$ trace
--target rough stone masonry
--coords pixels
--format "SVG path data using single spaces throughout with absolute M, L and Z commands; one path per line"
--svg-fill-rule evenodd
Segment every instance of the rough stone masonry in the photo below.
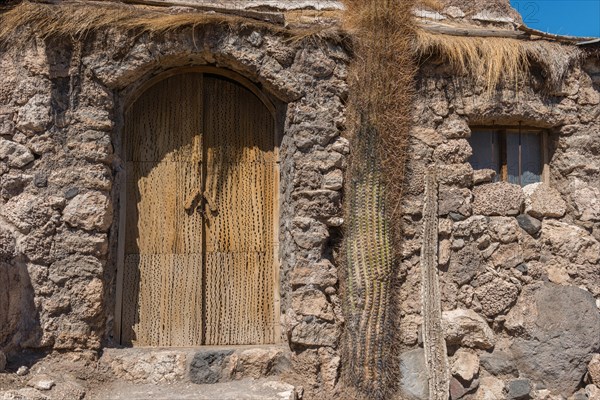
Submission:
M 335 244 L 343 226 L 342 205 L 344 171 L 351 151 L 344 137 L 347 66 L 351 59 L 349 51 L 334 40 L 294 41 L 263 28 L 231 30 L 219 24 L 155 35 L 137 35 L 117 29 L 102 30 L 78 42 L 48 38 L 7 44 L 0 53 L 0 368 L 17 368 L 22 351 L 82 353 L 116 347 L 113 335 L 119 202 L 122 169 L 121 138 L 124 99 L 144 82 L 163 71 L 190 65 L 211 65 L 241 73 L 274 98 L 282 112 L 280 199 L 281 317 L 284 343 L 291 351 L 291 367 L 307 398 L 341 398 L 340 371 L 345 361 L 340 351 L 343 322 Z M 434 166 L 438 181 L 438 270 L 451 399 L 600 399 L 600 63 L 595 52 L 585 53 L 570 67 L 560 87 L 542 90 L 543 77 L 533 71 L 532 78 L 519 87 L 499 87 L 491 96 L 470 76 L 460 76 L 434 57 L 421 63 L 417 74 L 414 124 L 410 138 L 402 224 L 404 233 L 403 258 L 398 272 L 402 278 L 400 389 L 405 399 L 427 399 L 428 373 L 423 352 L 420 260 L 425 170 Z M 524 186 L 495 181 L 493 170 L 473 170 L 469 160 L 473 152 L 469 139 L 479 126 L 516 126 L 520 124 L 548 132 L 549 180 Z M 501 1 L 488 6 L 450 2 L 438 15 L 454 22 L 513 29 L 519 17 Z M 170 354 L 164 375 L 148 372 L 144 377 L 183 376 L 184 360 Z M 44 396 L 54 399 L 52 386 Z

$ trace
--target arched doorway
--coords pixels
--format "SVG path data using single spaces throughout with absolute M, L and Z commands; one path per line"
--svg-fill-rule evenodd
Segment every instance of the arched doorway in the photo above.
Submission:
M 278 342 L 278 277 L 276 257 L 277 198 L 278 186 L 277 148 L 273 110 L 247 82 L 233 79 L 233 73 L 222 74 L 215 70 L 205 69 L 160 77 L 151 82 L 126 112 L 123 141 L 126 165 L 126 198 L 122 252 L 120 343 L 141 346 L 178 346 L 264 344 Z

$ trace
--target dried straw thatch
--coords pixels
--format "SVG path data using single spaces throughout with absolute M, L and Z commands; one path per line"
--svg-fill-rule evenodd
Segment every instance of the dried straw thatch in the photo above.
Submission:
M 347 132 L 353 152 L 346 180 L 346 227 L 342 259 L 345 269 L 344 288 L 344 308 L 346 319 L 345 361 L 343 376 L 345 384 L 354 388 L 366 398 L 373 399 L 390 398 L 395 391 L 399 374 L 397 314 L 399 290 L 396 286 L 397 272 L 402 237 L 399 226 L 403 176 L 406 157 L 406 140 L 411 118 L 415 68 L 412 46 L 414 36 L 413 1 L 381 0 L 345 0 L 347 9 L 344 20 L 346 27 L 354 39 L 354 57 L 349 76 L 350 92 L 348 108 L 349 124 Z
M 433 56 L 438 57 L 451 65 L 457 73 L 467 75 L 477 83 L 483 85 L 490 93 L 501 84 L 518 86 L 528 80 L 531 72 L 531 68 L 534 64 L 540 66 L 546 78 L 548 87 L 555 87 L 562 81 L 569 69 L 582 53 L 576 46 L 541 40 L 525 40 L 497 37 L 466 37 L 435 34 L 420 29 L 417 33 L 415 49 L 418 56 L 423 60 Z
M 216 13 L 198 12 L 171 13 L 165 8 L 141 7 L 108 1 L 71 1 L 54 4 L 44 4 L 25 1 L 4 11 L 0 10 L 0 44 L 24 42 L 35 36 L 43 39 L 53 36 L 74 38 L 78 40 L 93 32 L 110 29 L 117 29 L 139 33 L 153 33 L 160 34 L 187 28 L 194 28 L 214 24 L 224 25 L 234 29 L 249 27 L 282 33 L 294 40 L 325 38 L 337 41 L 344 40 L 337 28 L 330 26 L 308 26 L 287 28 L 283 26 L 236 15 Z

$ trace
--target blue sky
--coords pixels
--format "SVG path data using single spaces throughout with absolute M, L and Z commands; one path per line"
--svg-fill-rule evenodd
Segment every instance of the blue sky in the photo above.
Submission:
M 511 0 L 512 6 L 520 12 L 526 25 L 532 28 L 552 33 L 567 35 L 600 37 L 600 0 Z

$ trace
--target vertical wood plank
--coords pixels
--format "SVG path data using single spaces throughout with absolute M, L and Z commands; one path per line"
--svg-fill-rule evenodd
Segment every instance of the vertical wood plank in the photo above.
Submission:
M 125 254 L 123 290 L 122 342 L 143 346 L 188 346 L 202 344 L 202 319 L 200 314 L 202 298 L 202 215 L 193 208 L 186 211 L 185 204 L 189 197 L 200 191 L 201 178 L 202 82 L 202 75 L 190 73 L 167 78 L 147 90 L 130 109 L 126 117 L 126 130 L 127 205 L 125 228 Z
M 249 91 L 240 85 L 224 79 L 206 76 L 205 81 L 205 97 L 206 195 L 207 199 L 205 232 L 206 294 L 206 344 L 253 344 L 274 343 L 277 339 L 275 334 L 277 321 L 275 307 L 276 276 L 274 259 L 275 249 L 274 225 L 275 221 L 276 161 L 273 117 L 259 100 Z

